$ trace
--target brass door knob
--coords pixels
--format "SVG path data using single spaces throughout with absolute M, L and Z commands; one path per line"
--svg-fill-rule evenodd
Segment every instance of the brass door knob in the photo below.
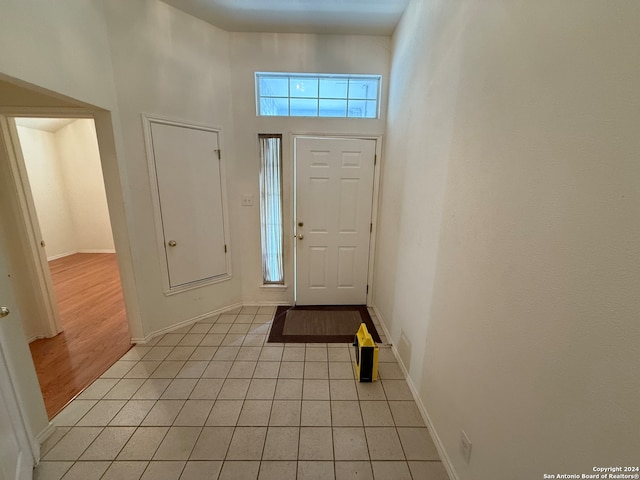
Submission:
M 10 310 L 6 307 L 2 306 L 1 308 L 0 306 L 0 318 L 8 316 L 10 314 Z
M 171 240 L 168 242 L 168 246 L 173 247 L 175 247 L 177 244 L 175 240 Z
M 302 234 L 298 234 L 298 239 L 302 240 L 304 239 L 304 235 Z

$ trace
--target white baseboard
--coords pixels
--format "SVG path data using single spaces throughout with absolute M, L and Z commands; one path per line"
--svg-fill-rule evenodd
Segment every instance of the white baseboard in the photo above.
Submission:
M 243 303 L 237 303 L 224 307 L 187 319 L 180 322 L 156 331 L 152 332 L 148 335 L 144 337 L 134 337 L 131 339 L 132 343 L 143 345 L 156 337 L 193 324 L 201 320 L 208 318 L 212 316 L 221 314 L 230 310 L 243 306 Z
M 105 254 L 113 254 L 117 252 L 113 249 L 80 249 L 76 252 L 79 253 L 86 253 Z
M 113 249 L 80 249 L 71 251 L 47 257 L 47 261 L 50 261 L 65 257 L 79 253 L 85 253 L 108 254 L 113 254 L 117 252 Z
M 254 302 L 242 303 L 242 307 L 250 307 L 275 306 L 286 305 L 289 303 L 286 301 L 262 301 L 260 302 Z
M 50 338 L 45 335 L 34 335 L 28 338 L 27 339 L 27 343 L 29 344 L 36 340 L 46 338 Z
M 55 429 L 55 425 L 51 422 L 49 422 L 46 428 L 37 435 L 35 439 L 37 445 L 34 451 L 34 458 L 36 465 L 40 460 L 40 453 L 41 449 L 40 446 L 54 433 Z
M 409 373 L 400 356 L 386 326 L 386 323 L 375 305 L 373 305 L 373 309 L 378 319 L 393 353 L 399 365 L 405 376 L 406 381 L 422 417 L 429 430 L 443 465 L 451 480 L 460 480 L 443 445 L 426 408 L 420 397 L 413 381 L 409 376 Z
M 268 306 L 276 306 L 283 305 L 283 302 L 278 302 L 266 301 L 268 302 L 250 303 L 243 303 L 241 302 L 217 309 L 180 322 L 178 323 L 153 332 L 143 338 L 135 337 L 130 340 L 134 343 L 142 345 L 148 342 L 153 338 L 174 331 L 183 327 L 191 325 L 201 320 L 239 308 L 247 306 L 255 307 Z
M 51 261 L 78 253 L 77 251 L 71 251 L 55 255 L 48 257 L 47 256 L 47 261 Z

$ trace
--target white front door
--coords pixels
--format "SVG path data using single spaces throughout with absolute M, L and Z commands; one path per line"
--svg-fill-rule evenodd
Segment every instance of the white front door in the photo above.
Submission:
M 0 308 L 4 307 L 0 312 L 0 480 L 26 480 L 32 478 L 33 458 L 29 448 L 27 436 L 8 369 L 2 342 L 11 340 L 6 335 L 9 328 L 5 328 L 7 322 L 20 321 L 17 317 L 17 312 L 10 313 L 15 305 L 4 256 L 4 252 L 0 250 Z
M 320 138 L 298 137 L 295 141 L 296 193 L 296 305 L 350 305 L 366 303 L 374 171 L 376 140 L 348 138 Z

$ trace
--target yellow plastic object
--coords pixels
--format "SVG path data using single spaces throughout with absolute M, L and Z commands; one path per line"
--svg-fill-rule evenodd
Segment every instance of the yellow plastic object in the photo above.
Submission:
M 353 346 L 355 347 L 355 368 L 357 380 L 361 382 L 372 382 L 377 380 L 378 374 L 378 359 L 379 349 L 366 327 L 365 323 L 362 322 L 354 338 Z

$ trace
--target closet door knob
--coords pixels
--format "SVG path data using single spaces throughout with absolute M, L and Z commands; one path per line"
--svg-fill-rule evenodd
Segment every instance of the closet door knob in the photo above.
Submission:
M 8 316 L 10 314 L 10 310 L 6 307 L 2 306 L 1 308 L 0 306 L 0 318 Z
M 168 243 L 169 246 L 171 247 L 175 247 L 177 244 L 175 240 L 170 240 Z

